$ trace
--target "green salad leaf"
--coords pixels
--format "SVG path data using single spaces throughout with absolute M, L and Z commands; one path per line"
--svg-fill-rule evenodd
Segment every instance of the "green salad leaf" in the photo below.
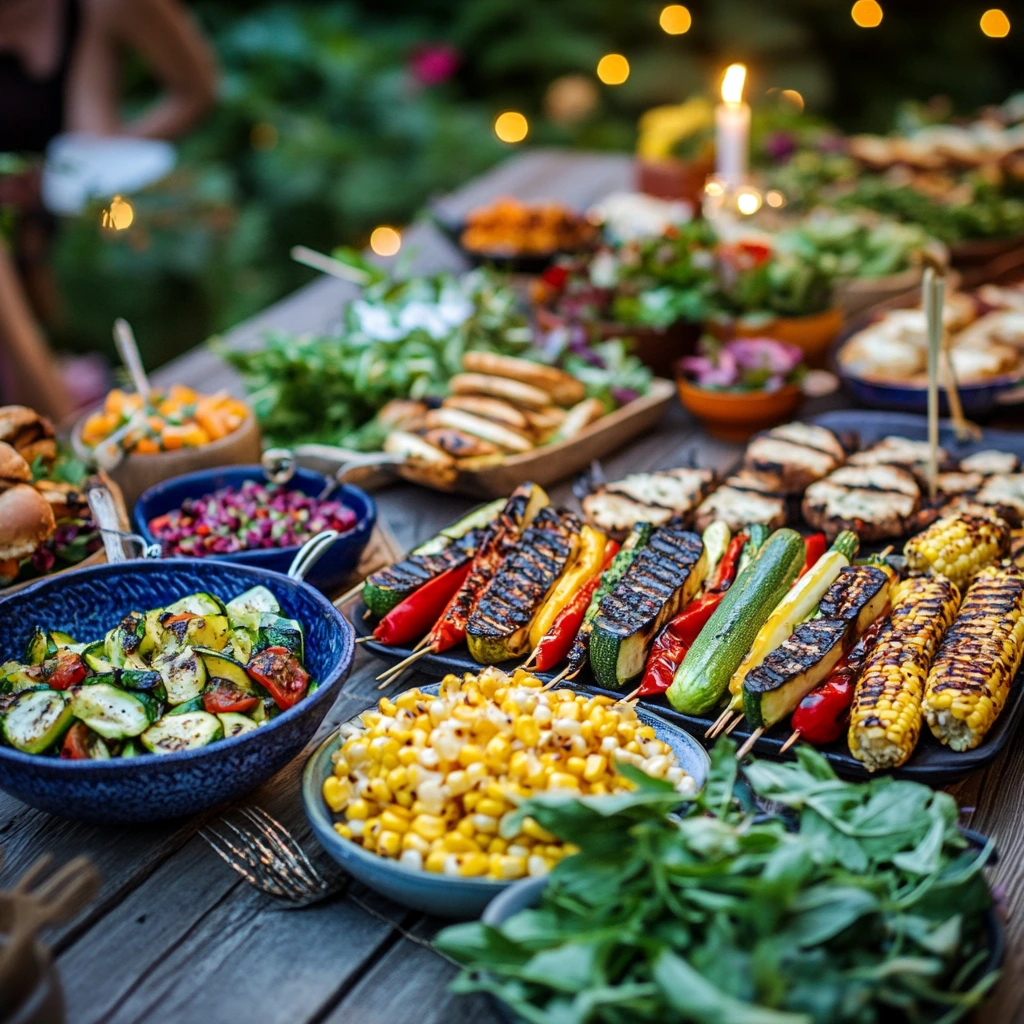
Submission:
M 624 766 L 635 789 L 615 796 L 583 799 L 548 792 L 528 801 L 518 810 L 579 849 L 556 866 L 536 908 L 517 913 L 496 929 L 479 922 L 451 926 L 436 937 L 438 947 L 465 966 L 454 990 L 489 992 L 531 1024 L 567 1024 L 684 1021 L 712 1024 L 880 1024 L 900 1013 L 909 1021 L 960 1020 L 978 1006 L 996 980 L 995 971 L 976 978 L 986 950 L 984 916 L 993 901 L 981 871 L 991 851 L 973 849 L 958 829 L 954 799 L 913 782 L 879 778 L 861 784 L 840 781 L 820 753 L 802 746 L 794 763 L 754 762 L 738 767 L 732 742 L 724 738 L 713 751 L 710 776 L 701 796 L 681 808 L 671 786 Z

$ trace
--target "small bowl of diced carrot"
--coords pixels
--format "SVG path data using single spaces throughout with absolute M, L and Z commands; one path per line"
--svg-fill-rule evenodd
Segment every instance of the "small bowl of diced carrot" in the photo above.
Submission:
M 73 430 L 72 441 L 77 454 L 85 460 L 95 459 L 105 446 L 121 456 L 121 462 L 110 472 L 124 492 L 126 503 L 132 505 L 142 492 L 165 479 L 194 471 L 229 465 L 258 462 L 261 453 L 259 429 L 251 409 L 243 402 L 222 391 L 208 396 L 183 385 L 174 385 L 166 389 L 153 389 L 147 402 L 137 393 L 114 389 L 108 394 L 102 406 L 81 420 Z

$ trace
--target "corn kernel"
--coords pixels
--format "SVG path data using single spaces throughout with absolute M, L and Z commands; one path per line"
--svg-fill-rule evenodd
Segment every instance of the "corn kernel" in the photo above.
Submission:
M 539 742 L 540 736 L 540 726 L 534 718 L 521 717 L 516 720 L 514 728 L 514 733 L 515 737 L 527 746 L 534 746 Z
M 474 840 L 457 831 L 443 836 L 442 843 L 442 848 L 448 852 L 453 853 L 459 853 L 480 852 L 480 847 Z
M 459 860 L 458 871 L 459 875 L 466 877 L 478 877 L 487 874 L 489 867 L 489 859 L 487 855 L 481 852 L 463 854 Z
M 362 799 L 357 799 L 349 803 L 346 809 L 346 817 L 350 820 L 364 820 L 370 817 L 370 808 L 368 802 Z
M 523 877 L 526 873 L 527 867 L 527 859 L 522 856 L 510 856 L 506 854 L 492 854 L 489 859 L 489 874 L 493 877 L 500 880 L 510 880 Z
M 445 868 L 445 864 L 449 854 L 441 850 L 429 852 L 424 861 L 424 866 L 425 870 L 435 873 L 443 873 Z
M 341 822 L 334 823 L 334 829 L 338 835 L 350 840 L 353 838 L 353 834 L 348 824 Z
M 384 856 L 392 858 L 397 857 L 401 849 L 401 835 L 397 832 L 382 829 L 377 839 L 377 848 L 379 853 Z
M 523 819 L 521 828 L 523 833 L 530 838 L 546 843 L 552 843 L 556 841 L 556 837 L 551 833 L 540 825 L 534 818 L 528 816 Z
M 342 811 L 349 801 L 352 795 L 352 785 L 347 779 L 343 780 L 332 775 L 326 778 L 323 785 L 323 793 L 324 799 L 330 809 L 336 813 Z
M 505 813 L 506 809 L 504 801 L 498 801 L 490 798 L 486 798 L 479 801 L 475 809 L 477 813 L 496 818 L 500 818 Z
M 389 807 L 382 812 L 381 816 L 381 824 L 384 829 L 397 833 L 404 833 L 409 829 L 410 819 L 403 814 L 398 813 Z
M 411 831 L 407 831 L 401 837 L 401 848 L 404 850 L 415 850 L 425 857 L 430 851 L 430 843 L 420 835 Z
M 429 840 L 438 839 L 445 835 L 446 827 L 444 819 L 435 815 L 420 814 L 413 818 L 410 827 L 413 831 Z

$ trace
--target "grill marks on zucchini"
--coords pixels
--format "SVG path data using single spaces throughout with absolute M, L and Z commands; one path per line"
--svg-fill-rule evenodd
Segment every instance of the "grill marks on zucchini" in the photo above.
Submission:
M 519 543 L 506 559 L 481 598 L 467 625 L 467 641 L 473 656 L 484 663 L 495 663 L 525 653 L 528 643 L 529 625 L 553 586 L 574 556 L 578 546 L 581 523 L 576 514 L 546 506 L 539 511 L 531 524 L 523 532 Z
M 638 552 L 619 582 L 601 601 L 590 639 L 590 663 L 599 685 L 613 687 L 624 686 L 642 672 L 648 651 L 658 629 L 694 596 L 703 581 L 707 561 L 700 535 L 679 528 L 666 527 L 654 532 L 647 545 Z

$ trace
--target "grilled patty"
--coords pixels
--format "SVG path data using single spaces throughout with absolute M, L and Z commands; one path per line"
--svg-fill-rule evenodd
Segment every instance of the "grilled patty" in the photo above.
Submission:
M 656 526 L 664 523 L 674 516 L 691 514 L 716 479 L 712 470 L 681 468 L 662 472 L 632 474 L 620 480 L 606 484 L 585 497 L 582 503 L 584 514 L 597 527 L 607 531 L 620 533 L 629 530 L 638 522 L 648 522 Z
M 578 518 L 574 513 L 547 506 L 540 510 L 529 527 L 523 532 L 521 540 L 507 557 L 482 596 L 467 625 L 467 633 L 477 636 L 498 638 L 509 636 L 528 625 L 552 586 L 561 574 L 574 548 L 573 542 L 582 527 Z
M 700 536 L 690 531 L 669 527 L 665 527 L 654 532 L 648 544 L 638 552 L 632 564 L 619 582 L 601 603 L 594 626 L 625 637 L 649 624 L 685 584 L 704 550 Z
M 745 476 L 759 479 L 772 491 L 782 494 L 799 494 L 810 484 L 838 468 L 845 460 L 843 449 L 835 435 L 827 429 L 806 424 L 792 423 L 775 428 L 754 438 L 748 446 L 744 457 L 743 472 Z
M 803 516 L 807 522 L 833 539 L 843 530 L 849 529 L 857 532 L 862 541 L 873 541 L 900 536 L 907 531 L 908 522 L 920 506 L 920 490 L 914 477 L 906 470 L 895 465 L 847 465 L 807 488 L 802 505 Z
M 750 524 L 763 524 L 773 529 L 783 526 L 787 518 L 786 500 L 784 495 L 774 492 L 760 479 L 742 473 L 730 477 L 701 503 L 696 512 L 694 520 L 694 529 L 702 531 L 716 519 L 722 520 L 735 532 Z

